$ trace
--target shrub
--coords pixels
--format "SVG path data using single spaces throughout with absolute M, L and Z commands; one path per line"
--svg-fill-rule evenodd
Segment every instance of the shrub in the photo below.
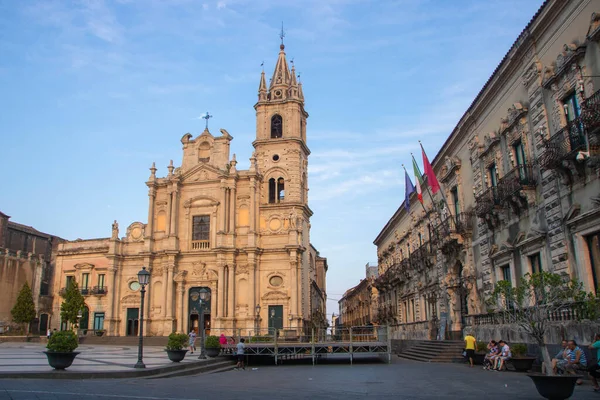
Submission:
M 249 342 L 252 343 L 266 343 L 273 342 L 273 337 L 267 334 L 266 334 L 262 336 L 261 335 L 253 336 L 250 339 L 249 337 Z
M 479 352 L 487 352 L 487 343 L 479 341 L 476 344 L 476 351 Z
M 53 333 L 49 339 L 46 348 L 51 352 L 63 352 L 67 353 L 72 352 L 78 347 L 78 341 L 77 337 L 73 331 L 59 331 Z
M 216 336 L 210 335 L 212 336 L 207 336 L 205 340 L 205 348 L 220 348 L 221 346 L 219 340 L 220 339 Z
M 512 355 L 517 357 L 521 357 L 526 355 L 527 353 L 527 346 L 524 344 L 517 343 L 510 346 Z
M 173 332 L 169 335 L 166 350 L 181 350 L 185 348 L 187 344 L 188 340 L 188 336 L 186 334 Z

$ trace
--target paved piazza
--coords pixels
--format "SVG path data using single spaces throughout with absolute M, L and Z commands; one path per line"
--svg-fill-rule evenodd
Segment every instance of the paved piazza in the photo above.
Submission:
M 206 399 L 361 399 L 366 397 L 388 399 L 432 399 L 436 398 L 459 399 L 540 399 L 530 379 L 524 374 L 509 372 L 501 373 L 489 372 L 478 369 L 470 369 L 463 365 L 449 364 L 429 364 L 395 359 L 393 364 L 340 364 L 309 366 L 305 365 L 259 366 L 257 370 L 235 371 L 166 379 L 76 380 L 0 380 L 0 399 L 65 399 L 69 400 L 82 399 L 175 399 L 179 400 Z M 591 385 L 587 382 L 583 386 L 577 387 L 573 399 L 599 399 L 600 395 L 591 392 Z

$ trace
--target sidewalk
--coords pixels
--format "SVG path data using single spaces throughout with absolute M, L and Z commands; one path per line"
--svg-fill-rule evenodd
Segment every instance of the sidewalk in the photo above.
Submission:
M 151 375 L 196 366 L 207 365 L 217 360 L 198 360 L 198 351 L 193 354 L 187 353 L 186 358 L 179 363 L 174 363 L 169 360 L 163 346 L 144 346 L 144 354 L 143 359 L 146 369 L 133 369 L 137 359 L 138 351 L 137 346 L 81 345 L 75 350 L 81 353 L 75 359 L 71 367 L 64 371 L 56 371 L 49 366 L 46 356 L 43 352 L 46 348 L 44 344 L 36 343 L 23 343 L 7 342 L 0 344 L 0 378 L 15 377 L 16 373 L 24 376 L 33 374 L 37 378 L 50 377 L 54 377 L 58 373 L 71 375 L 75 378 L 115 377 L 115 373 L 122 377 Z

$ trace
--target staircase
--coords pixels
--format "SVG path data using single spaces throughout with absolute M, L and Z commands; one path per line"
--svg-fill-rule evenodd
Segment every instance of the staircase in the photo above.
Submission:
M 402 351 L 398 356 L 399 358 L 424 362 L 451 363 L 462 363 L 466 361 L 462 356 L 462 352 L 464 348 L 464 341 L 422 341 Z

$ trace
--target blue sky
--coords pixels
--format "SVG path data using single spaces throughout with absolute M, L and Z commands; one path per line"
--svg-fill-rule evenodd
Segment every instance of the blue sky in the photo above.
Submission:
M 431 159 L 540 4 L 543 0 L 401 0 L 397 1 L 341 0 L 205 0 L 24 1 L 0 0 L 0 167 L 4 174 L 0 191 L 0 209 L 14 220 L 67 239 L 109 237 L 112 221 L 117 218 L 123 231 L 133 221 L 147 222 L 147 171 L 154 160 L 162 177 L 171 158 L 177 166 L 182 156 L 180 139 L 184 133 L 200 134 L 204 124 L 199 115 L 210 110 L 212 132 L 224 127 L 235 138 L 231 145 L 242 170 L 248 167 L 255 131 L 255 109 L 262 60 L 270 77 L 279 51 L 279 30 L 284 20 L 287 59 L 293 59 L 304 85 L 308 124 L 310 206 L 313 210 L 311 242 L 328 260 L 328 313 L 337 312 L 337 301 L 345 291 L 364 277 L 364 264 L 376 261 L 376 249 L 372 242 L 405 197 L 402 164 L 410 164 L 410 151 L 417 151 L 420 138 Z

